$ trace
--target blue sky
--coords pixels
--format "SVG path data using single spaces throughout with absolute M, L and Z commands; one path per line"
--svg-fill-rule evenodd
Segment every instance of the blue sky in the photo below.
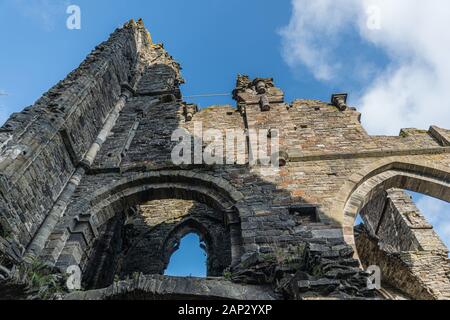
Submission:
M 344 91 L 350 93 L 350 104 L 356 106 L 363 114 L 363 123 L 370 133 L 397 135 L 401 128 L 412 127 L 427 129 L 432 124 L 450 128 L 450 59 L 450 33 L 441 31 L 450 28 L 450 2 L 446 0 L 295 0 L 291 1 L 231 0 L 134 0 L 122 1 L 100 0 L 0 0 L 0 122 L 4 122 L 10 113 L 19 111 L 31 104 L 43 93 L 77 67 L 90 51 L 116 28 L 131 18 L 143 18 L 155 42 L 164 42 L 166 48 L 182 65 L 186 84 L 182 87 L 183 95 L 219 93 L 231 93 L 238 73 L 275 78 L 277 85 L 284 90 L 289 101 L 295 98 L 310 98 L 328 101 L 332 92 Z M 417 196 L 416 201 L 435 223 L 443 236 L 450 245 L 450 216 L 436 213 L 449 213 L 449 204 Z M 67 30 L 66 25 L 68 4 L 78 5 L 81 9 L 81 30 Z M 234 103 L 229 96 L 204 99 L 190 99 L 202 106 L 217 104 Z
M 205 277 L 207 272 L 206 263 L 206 253 L 200 246 L 200 240 L 197 234 L 189 234 L 181 239 L 180 248 L 172 256 L 165 274 L 171 276 L 184 276 Z
M 74 1 L 81 8 L 82 20 L 81 30 L 68 30 L 65 26 L 67 1 L 34 1 L 0 0 L 1 39 L 5 44 L 0 52 L 0 89 L 10 94 L 0 99 L 2 109 L 12 112 L 32 103 L 45 91 L 78 65 L 97 44 L 106 39 L 115 28 L 131 18 L 143 18 L 155 42 L 164 42 L 166 48 L 183 66 L 183 75 L 187 83 L 182 89 L 185 95 L 209 93 L 230 93 L 234 86 L 237 73 L 247 73 L 253 76 L 260 75 L 273 76 L 286 91 L 290 100 L 296 96 L 315 97 L 328 100 L 331 87 L 315 82 L 310 74 L 295 81 L 295 75 L 281 58 L 281 40 L 277 32 L 287 21 L 290 10 L 290 1 L 268 1 L 263 4 L 256 0 L 241 1 L 237 0 L 220 1 L 215 0 L 175 1 L 160 0 L 144 1 L 133 0 L 127 1 L 98 0 L 94 1 Z M 197 100 L 201 105 L 233 103 L 230 97 Z M 2 111 L 1 120 L 5 121 L 5 112 Z

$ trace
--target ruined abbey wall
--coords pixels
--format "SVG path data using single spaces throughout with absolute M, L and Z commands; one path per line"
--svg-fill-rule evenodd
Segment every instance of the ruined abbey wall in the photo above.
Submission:
M 50 90 L 32 106 L 17 114 L 13 114 L 0 130 L 1 158 L 1 184 L 2 226 L 6 231 L 15 235 L 14 240 L 15 255 L 20 256 L 36 232 L 48 212 L 52 207 L 97 136 L 104 122 L 121 95 L 121 84 L 132 80 L 137 62 L 139 48 L 142 35 L 129 29 L 124 29 L 113 34 L 109 40 L 99 45 L 80 66 Z
M 354 221 L 361 210 L 374 211 L 365 222 L 371 227 L 384 203 L 384 192 L 393 188 L 407 189 L 450 201 L 450 130 L 432 126 L 429 130 L 404 129 L 399 137 L 369 136 L 360 123 L 361 114 L 346 104 L 346 96 L 336 95 L 328 102 L 305 100 L 285 101 L 283 91 L 270 78 L 252 79 L 239 75 L 233 95 L 237 106 L 214 106 L 201 110 L 183 100 L 180 89 L 183 82 L 178 64 L 160 44 L 153 44 L 142 22 L 132 21 L 113 33 L 110 39 L 96 48 L 81 66 L 51 90 L 31 108 L 12 116 L 0 131 L 0 197 L 0 250 L 11 264 L 38 258 L 62 271 L 73 265 L 81 268 L 88 289 L 106 287 L 118 276 L 124 279 L 134 273 L 163 274 L 170 254 L 180 237 L 189 231 L 199 233 L 207 245 L 209 274 L 215 276 L 226 275 L 249 285 L 283 285 L 274 289 L 279 297 L 293 298 L 337 296 L 342 298 L 367 297 L 366 278 L 355 253 Z M 215 128 L 224 134 L 231 129 L 239 129 L 245 134 L 255 129 L 278 130 L 280 170 L 257 163 L 249 164 L 250 141 L 244 136 L 246 147 L 233 153 L 244 154 L 245 162 L 225 165 L 187 164 L 175 165 L 170 156 L 177 143 L 170 140 L 174 131 L 182 127 L 198 139 L 195 123 L 201 123 L 204 131 Z M 402 252 L 435 251 L 426 249 L 424 243 L 437 241 L 436 236 L 420 238 L 414 226 L 404 221 L 395 233 L 381 223 L 381 240 Z M 420 284 L 427 290 L 430 283 L 425 281 Z M 434 297 L 448 297 L 444 291 Z M 387 273 L 393 265 L 385 262 Z M 445 254 L 446 248 L 439 248 L 440 255 Z M 278 267 L 271 267 L 271 258 Z

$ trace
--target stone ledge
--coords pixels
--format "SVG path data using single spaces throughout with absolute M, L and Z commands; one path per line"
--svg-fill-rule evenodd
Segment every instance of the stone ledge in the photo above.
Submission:
M 369 158 L 399 156 L 418 155 L 435 154 L 439 154 L 450 153 L 450 147 L 446 146 L 446 147 L 427 148 L 421 149 L 398 149 L 386 150 L 364 151 L 360 152 L 340 153 L 326 153 L 306 154 L 296 151 L 290 153 L 288 149 L 289 157 L 289 161 L 292 162 L 318 161 L 323 160 L 349 159 L 362 158 Z
M 277 297 L 270 288 L 265 286 L 245 285 L 236 284 L 221 278 L 192 278 L 172 277 L 157 275 L 140 275 L 136 279 L 117 282 L 107 288 L 82 292 L 75 292 L 67 295 L 64 299 L 67 300 L 125 300 L 129 299 L 140 300 L 162 300 L 169 299 L 173 300 L 182 299 L 197 299 L 256 300 L 276 300 Z

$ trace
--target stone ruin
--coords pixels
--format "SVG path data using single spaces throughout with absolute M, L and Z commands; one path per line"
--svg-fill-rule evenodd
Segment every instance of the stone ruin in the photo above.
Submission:
M 334 94 L 329 102 L 302 99 L 287 103 L 273 79 L 239 76 L 233 94 L 237 106 L 213 106 L 202 110 L 184 101 L 180 89 L 183 82 L 179 65 L 160 44 L 154 44 L 142 21 L 131 20 L 91 52 L 84 62 L 31 106 L 11 116 L 0 130 L 0 299 L 351 299 L 450 299 L 450 273 L 448 250 L 403 189 L 450 201 L 450 130 L 433 126 L 428 130 L 404 129 L 398 137 L 368 135 L 360 123 L 361 114 L 347 104 L 347 94 Z M 276 174 L 267 174 L 268 169 L 258 164 L 212 165 L 174 165 L 170 158 L 174 144 L 170 135 L 180 127 L 192 133 L 195 122 L 201 122 L 204 129 L 212 128 L 225 132 L 230 129 L 278 129 L 280 169 Z M 193 232 L 201 236 L 207 255 L 207 279 L 163 276 L 171 256 L 183 236 Z M 370 286 L 373 277 L 366 269 L 373 264 L 381 269 L 381 287 Z M 82 290 L 69 290 L 64 284 L 78 269 Z M 358 213 L 365 223 L 354 228 Z

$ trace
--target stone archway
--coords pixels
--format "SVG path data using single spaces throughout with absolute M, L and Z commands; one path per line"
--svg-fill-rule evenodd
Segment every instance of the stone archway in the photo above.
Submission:
M 118 180 L 98 190 L 87 199 L 83 199 L 75 208 L 77 212 L 71 215 L 70 211 L 64 222 L 69 225 L 70 233 L 64 237 L 55 237 L 53 243 L 49 243 L 48 247 L 53 248 L 57 246 L 62 249 L 56 260 L 56 266 L 63 270 L 72 265 L 80 265 L 81 271 L 85 269 L 101 228 L 119 214 L 126 211 L 135 206 L 150 200 L 165 199 L 179 199 L 196 201 L 207 205 L 222 213 L 224 222 L 229 230 L 231 253 L 231 264 L 239 263 L 243 250 L 240 218 L 249 214 L 249 210 L 243 201 L 243 196 L 229 184 L 226 180 L 210 176 L 206 174 L 183 171 L 163 171 L 133 174 Z
M 207 254 L 206 276 L 218 277 L 223 276 L 223 271 L 231 265 L 231 248 L 230 231 L 224 220 L 223 213 L 197 201 L 176 199 L 171 199 L 152 200 L 133 208 L 122 214 L 118 213 L 112 218 L 100 229 L 99 236 L 93 245 L 93 249 L 89 256 L 89 261 L 83 271 L 83 285 L 88 288 L 101 288 L 109 286 L 116 279 L 126 279 L 138 274 L 155 275 L 163 275 L 168 267 L 172 254 L 179 249 L 179 245 L 183 237 L 191 233 L 197 234 L 204 245 L 204 249 Z
M 450 202 L 450 169 L 435 164 L 416 162 L 405 162 L 401 159 L 387 159 L 377 162 L 370 166 L 351 176 L 340 190 L 336 199 L 336 203 L 334 209 L 332 210 L 333 214 L 343 225 L 344 237 L 347 243 L 353 244 L 353 228 L 355 220 L 359 212 L 364 206 L 381 192 L 393 188 L 405 189 Z
M 444 167 L 421 162 L 409 163 L 401 161 L 384 160 L 371 166 L 352 176 L 341 190 L 339 197 L 341 207 L 344 235 L 346 242 L 354 247 L 363 266 L 374 265 L 379 266 L 386 281 L 396 289 L 400 290 L 415 299 L 450 299 L 450 284 L 448 256 L 448 250 L 422 215 L 417 211 L 409 196 L 405 195 L 401 189 L 413 191 L 450 202 L 450 170 Z M 354 225 L 358 213 L 362 215 L 371 214 L 377 228 L 376 233 L 372 225 L 367 226 L 362 234 L 358 234 L 358 243 L 355 242 Z M 387 209 L 391 218 L 391 223 L 387 222 L 385 213 Z M 392 232 L 399 225 L 401 232 Z

